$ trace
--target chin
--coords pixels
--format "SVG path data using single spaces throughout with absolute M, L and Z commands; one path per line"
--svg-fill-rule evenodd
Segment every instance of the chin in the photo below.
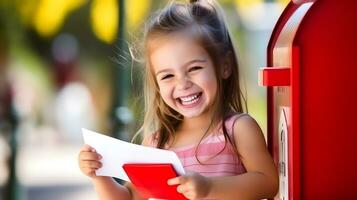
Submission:
M 187 119 L 199 117 L 201 115 L 193 115 L 185 114 L 181 114 L 185 117 L 183 118 L 187 118 Z
M 196 118 L 202 116 L 204 116 L 202 115 L 206 112 L 202 111 L 199 111 L 195 112 L 178 112 L 183 116 L 185 117 L 183 118 L 189 118 L 187 119 L 192 118 Z

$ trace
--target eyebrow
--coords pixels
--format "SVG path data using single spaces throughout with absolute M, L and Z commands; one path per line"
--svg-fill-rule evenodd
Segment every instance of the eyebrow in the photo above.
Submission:
M 204 63 L 208 61 L 205 59 L 195 59 L 193 60 L 192 60 L 188 62 L 183 65 L 184 66 L 190 65 L 190 64 L 198 62 L 199 63 Z M 156 76 L 161 73 L 166 72 L 171 70 L 168 69 L 164 69 L 160 70 L 155 74 Z

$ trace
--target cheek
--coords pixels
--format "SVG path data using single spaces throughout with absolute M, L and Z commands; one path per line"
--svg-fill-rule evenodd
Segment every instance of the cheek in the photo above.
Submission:
M 161 98 L 165 101 L 164 102 L 168 103 L 169 100 L 171 96 L 171 92 L 170 88 L 166 87 L 168 86 L 163 85 L 159 85 L 159 89 Z
M 215 77 L 215 76 L 210 75 L 212 76 L 207 75 L 207 76 L 202 77 L 200 81 L 202 86 L 206 88 L 210 93 L 216 93 L 217 87 L 217 81 Z

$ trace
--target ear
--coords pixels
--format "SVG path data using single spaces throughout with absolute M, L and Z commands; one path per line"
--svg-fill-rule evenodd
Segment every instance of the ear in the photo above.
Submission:
M 225 63 L 223 66 L 223 68 L 221 74 L 222 78 L 225 79 L 229 78 L 232 72 L 231 67 L 230 65 Z
M 232 53 L 228 53 L 225 57 L 223 64 L 223 66 L 221 71 L 221 75 L 223 79 L 225 79 L 229 78 L 232 72 L 231 54 Z

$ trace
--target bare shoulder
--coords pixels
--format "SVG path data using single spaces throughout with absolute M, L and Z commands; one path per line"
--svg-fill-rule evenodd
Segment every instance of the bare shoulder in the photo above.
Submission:
M 264 137 L 261 129 L 259 125 L 255 119 L 248 114 L 244 114 L 238 118 L 234 123 L 234 128 L 233 132 L 236 137 Z
M 264 135 L 259 125 L 254 118 L 249 115 L 245 114 L 237 119 L 234 123 L 234 127 L 233 131 L 234 137 L 238 152 L 239 152 L 242 157 L 242 159 L 248 159 L 250 160 L 253 155 L 256 157 L 259 155 L 266 155 L 268 151 L 267 150 L 266 144 L 265 140 Z

